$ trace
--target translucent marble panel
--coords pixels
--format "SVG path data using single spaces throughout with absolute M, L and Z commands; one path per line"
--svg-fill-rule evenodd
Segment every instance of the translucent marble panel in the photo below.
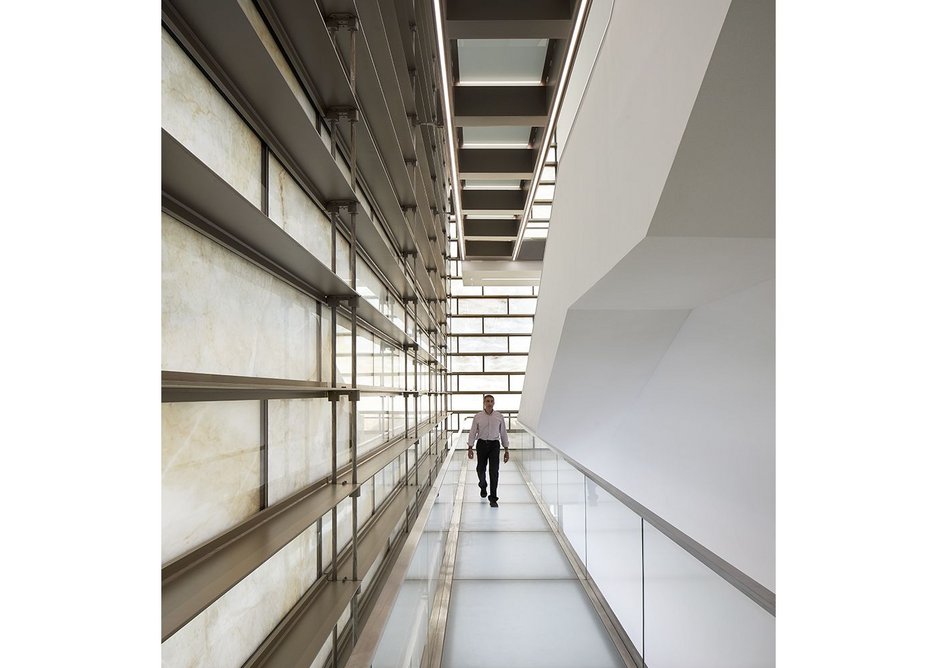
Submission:
M 310 666 L 310 668 L 323 668 L 330 667 L 332 664 L 331 659 L 332 639 L 331 635 L 329 635 L 316 657 Z
M 522 317 L 518 318 L 485 318 L 485 329 L 486 333 L 510 333 L 527 334 L 532 333 L 533 319 L 529 317 Z
M 525 372 L 528 360 L 527 356 L 504 356 L 492 355 L 485 358 L 485 370 L 497 372 Z
M 472 531 L 460 533 L 454 576 L 457 579 L 572 579 L 576 577 L 571 565 L 551 532 L 491 532 Z
M 337 448 L 337 467 L 340 468 L 351 461 L 351 443 L 350 436 L 351 404 L 347 397 L 341 397 L 336 404 L 336 412 L 337 438 L 336 442 Z
M 311 399 L 272 400 L 268 401 L 268 440 L 269 444 L 268 467 L 268 490 L 269 502 L 273 504 L 295 492 L 331 474 L 331 406 L 328 399 Z
M 558 580 L 523 581 L 511 580 L 486 581 L 482 580 L 454 580 L 442 664 L 447 667 L 470 668 L 489 668 L 495 666 L 509 666 L 513 668 L 556 668 L 622 666 L 621 660 L 584 591 L 578 581 Z M 489 625 L 501 631 L 497 633 L 485 632 L 480 627 Z
M 492 286 L 484 286 L 484 296 L 529 296 L 533 295 L 531 287 L 525 286 L 511 286 L 505 285 L 503 286 L 496 285 Z
M 361 494 L 357 501 L 357 519 L 359 529 L 373 514 L 374 492 L 374 481 L 372 477 L 360 485 Z
M 350 244 L 340 232 L 336 236 L 336 266 L 335 273 L 343 280 L 350 285 L 351 283 L 350 256 Z
M 332 515 L 331 510 L 321 517 L 322 529 L 322 538 L 321 542 L 322 550 L 322 563 L 323 571 L 327 569 L 331 563 L 332 559 L 332 541 L 331 537 Z
M 516 298 L 511 298 L 509 301 L 510 313 L 515 314 L 534 314 L 536 310 L 537 299 L 535 298 L 526 299 Z
M 463 279 L 453 279 L 451 283 L 451 294 L 457 296 L 480 296 L 483 294 L 481 286 L 465 286 Z
M 521 395 L 503 394 L 499 394 L 496 398 L 496 409 L 500 411 L 515 411 L 519 409 Z
M 522 391 L 524 386 L 525 375 L 511 375 L 510 378 L 510 391 Z
M 269 211 L 268 216 L 328 268 L 331 262 L 331 223 L 327 215 L 318 208 L 300 187 L 280 162 L 271 155 L 269 173 Z
M 315 301 L 163 213 L 162 225 L 162 368 L 166 370 L 311 380 L 318 377 L 317 347 L 318 323 Z
M 161 124 L 164 129 L 248 200 L 260 209 L 262 200 L 261 165 L 261 142 L 216 89 L 167 32 L 163 29 L 161 55 L 162 69 Z
M 458 348 L 457 352 L 461 353 L 472 352 L 508 352 L 508 341 L 507 337 L 467 337 L 463 336 L 458 338 Z
M 502 314 L 507 313 L 507 299 L 481 299 L 463 298 L 458 300 L 460 314 Z
M 469 411 L 473 413 L 477 412 L 483 408 L 483 394 L 480 392 L 477 393 L 452 395 L 450 402 L 450 408 L 459 411 Z
M 349 320 L 342 316 L 337 316 L 336 337 L 336 358 L 338 375 L 336 381 L 339 385 L 343 384 L 350 385 L 351 381 L 351 359 L 352 351 L 351 324 Z
M 162 563 L 166 562 L 215 537 L 258 512 L 260 508 L 261 459 L 260 440 L 260 404 L 256 401 L 229 402 L 162 403 L 162 473 L 161 496 L 162 536 Z
M 469 334 L 476 333 L 481 333 L 482 329 L 482 318 L 460 317 L 451 319 L 451 332 L 456 334 L 465 333 Z
M 643 654 L 642 640 L 643 630 L 642 603 L 642 545 L 640 517 L 602 489 L 590 484 L 587 489 L 586 519 L 588 528 L 586 565 L 591 575 L 637 649 Z
M 169 666 L 241 666 L 316 579 L 316 533 L 314 524 L 289 543 L 162 644 L 162 664 Z
M 651 526 L 645 522 L 645 659 L 650 666 L 665 668 L 723 668 L 756 668 L 775 665 L 775 621 L 772 616 Z
M 511 336 L 509 343 L 509 352 L 515 353 L 520 352 L 526 353 L 529 352 L 531 337 L 525 336 Z
M 358 454 L 359 458 L 379 446 L 387 440 L 390 417 L 389 412 L 385 412 L 384 403 L 389 403 L 385 397 L 374 395 L 362 395 L 358 403 L 357 420 Z
M 350 541 L 353 533 L 352 514 L 352 502 L 351 498 L 346 498 L 338 504 L 336 524 L 337 528 L 337 548 L 339 554 L 342 550 Z
M 508 377 L 501 375 L 487 375 L 483 376 L 461 376 L 458 380 L 460 391 L 477 391 L 483 393 L 487 393 L 499 391 L 506 391 L 508 388 Z
M 450 370 L 454 372 L 482 372 L 482 357 L 469 355 L 461 356 L 453 354 L 450 358 Z
M 463 504 L 461 523 L 461 531 L 544 531 L 549 530 L 549 526 L 540 511 L 536 504 L 506 504 L 497 508 L 493 508 L 486 504 Z M 467 486 L 466 492 L 473 487 Z

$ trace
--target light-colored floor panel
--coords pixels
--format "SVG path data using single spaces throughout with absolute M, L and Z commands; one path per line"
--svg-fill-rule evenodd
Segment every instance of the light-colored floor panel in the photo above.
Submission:
M 535 500 L 526 485 L 518 484 L 502 484 L 499 480 L 498 493 L 498 503 L 535 503 Z M 474 486 L 466 485 L 462 503 L 488 503 L 487 497 L 480 497 L 480 488 L 477 487 L 477 479 Z
M 454 580 L 442 665 L 448 668 L 595 668 L 622 665 L 621 660 L 579 582 L 569 580 L 507 581 Z
M 494 508 L 482 503 L 474 504 L 464 503 L 462 511 L 460 531 L 549 531 L 549 526 L 536 504 L 511 503 Z
M 565 579 L 576 578 L 575 573 L 552 532 L 488 532 L 473 531 L 460 533 L 454 575 L 455 579 Z

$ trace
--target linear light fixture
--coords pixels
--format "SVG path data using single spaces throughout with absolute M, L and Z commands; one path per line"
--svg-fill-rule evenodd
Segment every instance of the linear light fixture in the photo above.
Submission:
M 588 8 L 591 4 L 591 0 L 580 0 L 576 21 L 561 73 L 559 84 L 553 100 L 536 165 L 536 167 L 528 194 L 523 215 L 512 255 L 512 260 L 517 261 L 535 195 L 536 187 L 539 183 L 542 170 L 550 147 L 552 134 L 555 127 L 561 102 L 564 96 L 570 70 L 578 49 L 581 30 Z
M 446 128 L 450 161 L 452 198 L 457 220 L 458 244 L 462 261 L 466 259 L 464 227 L 461 205 L 459 182 L 455 148 L 455 138 L 452 109 L 450 94 L 451 89 L 448 70 L 449 54 L 444 37 L 441 10 L 441 0 L 433 0 L 437 42 L 439 53 L 440 74 L 442 79 L 444 112 L 446 117 Z

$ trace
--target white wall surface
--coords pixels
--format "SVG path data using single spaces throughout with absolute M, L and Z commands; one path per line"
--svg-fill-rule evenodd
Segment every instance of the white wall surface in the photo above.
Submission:
M 774 4 L 768 0 L 688 3 L 617 0 L 603 45 L 560 164 L 520 418 L 523 424 L 770 589 L 774 589 Z

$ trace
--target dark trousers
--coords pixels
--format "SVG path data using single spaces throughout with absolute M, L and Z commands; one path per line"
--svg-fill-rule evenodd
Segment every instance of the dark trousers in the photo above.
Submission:
M 476 469 L 479 480 L 479 487 L 483 490 L 488 486 L 486 482 L 485 472 L 487 467 L 490 477 L 490 491 L 488 498 L 497 502 L 497 490 L 499 475 L 499 460 L 500 442 L 497 440 L 483 440 L 479 439 L 476 443 L 477 463 Z

